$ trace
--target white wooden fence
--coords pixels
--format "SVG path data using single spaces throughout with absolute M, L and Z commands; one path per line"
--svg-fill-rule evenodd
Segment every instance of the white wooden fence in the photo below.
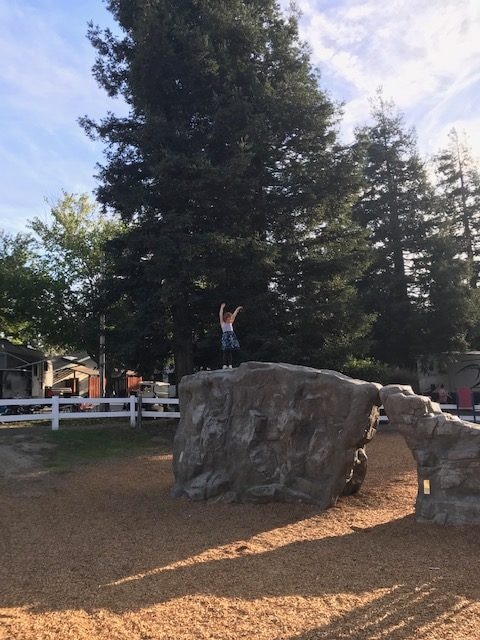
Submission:
M 40 398 L 28 399 L 0 399 L 0 407 L 6 407 L 15 406 L 20 408 L 31 406 L 35 407 L 35 413 L 8 415 L 0 415 L 0 423 L 36 421 L 51 421 L 51 427 L 54 431 L 59 429 L 60 420 L 73 420 L 97 418 L 123 418 L 128 417 L 132 427 L 139 425 L 143 417 L 152 418 L 180 418 L 180 411 L 165 410 L 166 406 L 178 409 L 179 398 L 149 398 L 132 396 L 128 397 L 96 398 L 83 398 L 79 397 L 61 398 L 55 396 L 47 399 Z M 462 420 L 475 422 L 480 420 L 480 405 L 475 405 L 475 415 L 460 415 Z M 441 410 L 448 413 L 457 414 L 457 406 L 453 404 L 441 404 Z M 147 404 L 160 405 L 164 410 L 147 410 L 142 406 Z M 104 411 L 92 410 L 94 406 L 108 405 Z M 379 423 L 388 423 L 388 417 L 380 414 Z M 89 406 L 88 409 L 81 409 L 79 405 Z M 78 412 L 73 409 L 77 404 L 79 408 Z M 118 409 L 119 405 L 123 409 Z
M 163 418 L 180 418 L 179 411 L 165 410 L 166 406 L 178 409 L 179 398 L 150 398 L 132 396 L 128 397 L 96 398 L 84 398 L 80 397 L 64 398 L 55 396 L 51 398 L 7 399 L 0 399 L 0 407 L 18 407 L 17 411 L 21 412 L 23 407 L 31 407 L 36 413 L 20 413 L 0 415 L 0 423 L 36 421 L 51 421 L 51 427 L 54 431 L 59 429 L 60 420 L 73 420 L 97 418 L 123 418 L 128 417 L 132 427 L 136 426 L 142 417 Z M 160 405 L 164 410 L 146 410 L 143 405 Z M 106 405 L 104 411 L 92 410 L 96 405 L 99 409 L 101 404 Z M 74 409 L 78 404 L 78 410 Z
M 469 408 L 464 408 L 462 407 L 459 412 L 457 404 L 440 404 L 441 412 L 447 413 L 458 416 L 464 421 L 472 422 L 476 422 L 480 423 L 480 405 L 476 405 Z M 388 417 L 381 414 L 379 420 L 380 423 L 388 423 Z M 472 414 L 474 409 L 475 415 Z M 383 410 L 383 407 L 380 409 Z

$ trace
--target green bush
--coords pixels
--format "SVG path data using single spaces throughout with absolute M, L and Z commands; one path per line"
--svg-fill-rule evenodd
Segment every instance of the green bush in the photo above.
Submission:
M 383 385 L 394 384 L 399 384 L 410 385 L 418 393 L 418 380 L 416 372 L 408 369 L 379 362 L 369 358 L 359 359 L 353 358 L 346 362 L 342 368 L 341 372 L 351 377 L 374 382 L 378 382 Z

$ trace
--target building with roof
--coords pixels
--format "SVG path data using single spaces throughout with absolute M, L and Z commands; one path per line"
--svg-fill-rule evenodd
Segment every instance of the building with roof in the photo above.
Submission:
M 0 398 L 9 398 L 44 397 L 45 388 L 53 385 L 53 368 L 51 359 L 41 351 L 24 345 L 17 345 L 4 338 L 0 338 Z

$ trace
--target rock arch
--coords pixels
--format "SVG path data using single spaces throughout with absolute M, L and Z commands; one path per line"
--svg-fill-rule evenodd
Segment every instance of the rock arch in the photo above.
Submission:
M 416 503 L 416 517 L 418 521 L 426 521 L 441 524 L 480 524 L 480 427 L 450 414 L 442 412 L 440 405 L 427 397 L 416 395 L 409 386 L 395 385 L 387 385 L 380 390 L 380 397 L 390 422 L 403 435 L 417 462 L 418 488 Z

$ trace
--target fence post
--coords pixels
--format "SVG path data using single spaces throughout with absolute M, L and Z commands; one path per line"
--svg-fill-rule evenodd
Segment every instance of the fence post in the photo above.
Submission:
M 129 400 L 130 421 L 130 427 L 135 427 L 136 423 L 135 404 L 135 397 L 134 395 L 130 395 Z
M 137 416 L 136 427 L 140 429 L 142 428 L 142 404 L 143 396 L 141 392 L 139 392 L 137 398 Z
M 55 431 L 59 429 L 59 397 L 57 396 L 52 396 L 51 401 L 52 399 L 52 431 Z

